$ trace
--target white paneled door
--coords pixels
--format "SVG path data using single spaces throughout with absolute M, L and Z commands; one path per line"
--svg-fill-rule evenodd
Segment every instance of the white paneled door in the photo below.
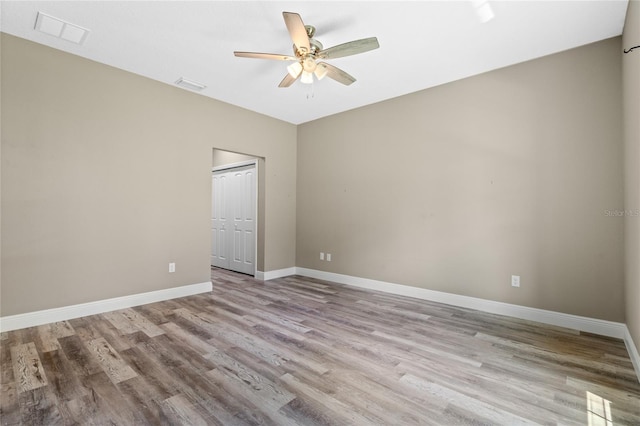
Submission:
M 255 274 L 256 227 L 256 169 L 255 165 L 240 167 L 213 172 L 212 179 L 212 205 L 211 240 L 212 244 L 211 265 L 253 275 Z

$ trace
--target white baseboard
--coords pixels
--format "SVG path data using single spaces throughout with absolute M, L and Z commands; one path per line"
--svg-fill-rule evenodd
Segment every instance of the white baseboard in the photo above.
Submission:
M 143 293 L 74 305 L 3 317 L 0 317 L 0 331 L 2 332 L 25 328 L 60 321 L 121 309 L 202 293 L 212 290 L 212 282 L 201 283 Z
M 303 268 L 296 268 L 299 275 L 326 280 L 368 289 L 412 297 L 502 315 L 588 332 L 601 335 L 623 339 L 628 332 L 625 324 L 534 308 L 460 295 L 374 280 Z
M 640 382 L 640 355 L 636 346 L 627 327 L 625 325 L 625 335 L 624 339 L 626 347 L 633 365 L 634 369 Z
M 264 272 L 260 271 L 256 271 L 255 278 L 259 280 L 264 281 L 294 275 L 298 272 L 296 267 L 291 267 L 289 268 L 285 268 L 283 269 Z

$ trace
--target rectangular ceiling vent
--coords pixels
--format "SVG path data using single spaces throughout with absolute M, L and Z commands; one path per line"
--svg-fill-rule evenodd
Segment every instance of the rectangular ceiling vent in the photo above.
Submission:
M 177 85 L 184 88 L 195 91 L 201 91 L 207 87 L 206 85 L 191 80 L 185 79 L 182 77 L 175 82 L 176 86 Z
M 86 39 L 89 33 L 89 30 L 62 20 L 40 12 L 38 12 L 35 25 L 35 29 L 46 34 L 72 42 L 78 44 L 82 45 Z

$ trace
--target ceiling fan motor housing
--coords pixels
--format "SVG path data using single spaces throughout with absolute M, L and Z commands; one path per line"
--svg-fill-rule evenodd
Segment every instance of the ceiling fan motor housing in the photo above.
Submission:
M 298 49 L 294 43 L 293 50 L 295 55 L 299 57 L 303 58 L 309 55 L 316 57 L 319 52 L 323 50 L 323 46 L 322 43 L 315 39 L 311 38 L 309 40 L 310 50 L 308 53 L 305 48 Z
M 309 42 L 311 47 L 311 52 L 310 52 L 314 57 L 319 52 L 323 50 L 323 45 L 318 40 L 311 38 L 310 38 Z

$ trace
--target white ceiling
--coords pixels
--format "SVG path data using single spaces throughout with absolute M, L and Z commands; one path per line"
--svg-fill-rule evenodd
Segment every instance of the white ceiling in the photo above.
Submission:
M 444 1 L 308 1 L 288 2 L 266 1 L 94 1 L 4 1 L 0 3 L 1 31 L 169 84 L 182 77 L 208 85 L 200 94 L 295 124 L 301 123 L 513 64 L 616 36 L 622 33 L 628 0 L 554 1 L 490 1 L 495 18 L 483 25 L 471 1 Z M 305 23 L 316 27 L 316 37 L 326 48 L 352 40 L 374 36 L 379 40 L 380 48 L 363 54 L 327 61 L 356 77 L 357 81 L 349 87 L 327 78 L 310 86 L 298 82 L 286 89 L 276 87 L 286 74 L 287 62 L 239 58 L 233 55 L 233 50 L 292 54 L 292 45 L 282 15 L 282 11 L 299 12 Z M 82 46 L 35 31 L 34 26 L 39 11 L 91 30 Z

